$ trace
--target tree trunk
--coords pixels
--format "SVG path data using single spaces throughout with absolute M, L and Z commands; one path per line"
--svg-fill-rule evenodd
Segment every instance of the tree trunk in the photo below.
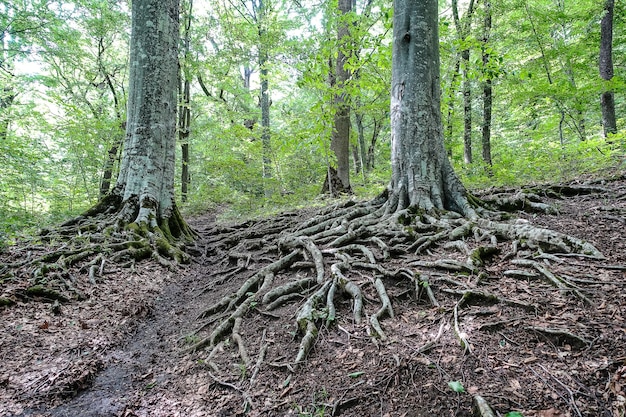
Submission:
M 259 0 L 258 5 L 257 23 L 259 39 L 259 56 L 260 78 L 261 85 L 260 90 L 261 124 L 262 155 L 263 163 L 263 178 L 267 179 L 272 177 L 271 161 L 271 144 L 270 121 L 270 104 L 269 87 L 268 70 L 267 66 L 268 62 L 268 52 L 266 48 L 265 42 L 267 42 L 265 25 L 267 24 L 265 16 L 266 12 L 263 0 Z M 264 184 L 264 192 L 266 197 L 271 196 L 271 190 L 268 188 L 269 184 Z
M 389 189 L 389 201 L 388 210 L 401 210 L 409 207 L 421 210 L 452 210 L 465 215 L 474 215 L 468 203 L 466 190 L 456 175 L 445 153 L 440 104 L 440 87 L 438 29 L 438 0 L 426 0 L 418 2 L 410 0 L 394 0 L 391 111 L 391 148 L 392 177 Z
M 185 12 L 185 16 L 183 40 L 183 56 L 182 62 L 179 67 L 179 92 L 180 100 L 178 126 L 178 134 L 181 147 L 181 198 L 182 202 L 186 202 L 188 197 L 188 188 L 190 183 L 189 166 L 189 143 L 191 118 L 190 99 L 190 92 L 191 76 L 189 73 L 188 65 L 190 45 L 190 30 L 192 18 L 193 6 L 193 0 L 189 0 L 188 8 Z
M 101 199 L 110 191 L 111 181 L 113 177 L 113 172 L 115 165 L 116 161 L 118 161 L 118 155 L 119 149 L 122 145 L 125 128 L 124 123 L 120 127 L 120 137 L 109 149 L 107 153 L 107 158 L 104 164 L 102 178 L 100 186 L 99 195 Z
M 482 135 L 482 154 L 483 160 L 488 166 L 492 166 L 491 145 L 490 141 L 491 135 L 492 107 L 492 72 L 489 67 L 490 63 L 490 56 L 488 46 L 492 22 L 491 5 L 489 0 L 485 0 L 484 6 L 485 8 L 484 29 L 482 42 L 483 46 L 483 52 L 482 56 L 483 66 L 483 112 Z
M 471 87 L 469 71 L 470 59 L 470 51 L 469 47 L 465 45 L 471 28 L 471 20 L 474 8 L 474 1 L 470 0 L 464 24 L 462 24 L 459 18 L 458 8 L 458 4 L 457 0 L 452 1 L 453 16 L 458 36 L 462 46 L 461 56 L 463 77 L 463 81 L 462 85 L 464 104 L 464 133 L 463 137 L 464 147 L 464 160 L 465 164 L 470 164 L 473 162 L 472 147 L 472 106 Z
M 345 17 L 352 9 L 352 0 L 338 0 L 339 15 L 338 32 L 337 31 L 338 43 L 338 50 L 335 71 L 335 87 L 337 91 L 334 100 L 335 107 L 334 124 L 331 136 L 331 149 L 335 156 L 335 160 L 337 176 L 340 181 L 338 189 L 330 190 L 332 194 L 351 192 L 350 179 L 349 151 L 350 137 L 350 111 L 349 104 L 346 98 L 347 94 L 345 91 L 346 84 L 350 77 L 350 71 L 345 68 L 345 64 L 348 58 L 345 54 L 345 50 L 349 48 L 349 24 L 345 21 Z
M 142 230 L 160 229 L 168 239 L 182 237 L 188 230 L 177 209 L 174 198 L 174 179 L 176 132 L 178 43 L 179 35 L 179 0 L 135 0 L 132 4 L 132 30 L 130 52 L 129 92 L 126 137 L 118 179 L 110 198 L 104 200 L 119 199 L 118 222 L 122 224 L 134 223 Z
M 364 116 L 363 112 L 359 110 L 359 104 L 357 103 L 354 110 L 355 116 L 355 122 L 357 129 L 358 150 L 359 150 L 358 154 L 359 164 L 361 167 L 364 178 L 366 173 L 366 172 L 370 170 L 367 164 L 367 154 L 365 137 Z M 355 166 L 358 164 L 355 158 Z
M 614 0 L 606 0 L 604 7 L 604 13 L 601 22 L 601 38 L 599 64 L 599 69 L 600 75 L 607 85 L 614 75 L 612 53 L 613 22 L 614 6 Z M 603 125 L 604 136 L 617 133 L 614 94 L 611 88 L 606 86 L 601 96 L 602 121 Z
M 383 125 L 383 121 L 378 119 L 379 118 L 373 117 L 373 123 L 372 134 L 370 144 L 367 151 L 366 161 L 365 165 L 366 165 L 368 171 L 374 170 L 375 166 L 375 151 L 377 142 Z
M 454 126 L 453 119 L 455 103 L 455 96 L 457 85 L 457 80 L 460 69 L 460 56 L 455 57 L 455 61 L 450 79 L 450 85 L 448 90 L 447 101 L 447 107 L 446 126 L 444 138 L 446 143 L 451 147 L 448 150 L 448 156 L 451 157 L 452 153 L 451 148 L 453 140 L 453 128 Z
M 103 58 L 105 51 L 105 43 L 104 38 L 100 38 L 98 46 L 98 63 L 99 69 L 108 87 L 113 99 L 114 109 L 119 128 L 119 131 L 115 138 L 113 143 L 109 148 L 103 170 L 99 193 L 99 198 L 102 199 L 110 190 L 111 183 L 116 162 L 119 162 L 119 151 L 123 144 L 124 138 L 124 133 L 126 129 L 126 122 L 123 118 L 121 106 L 121 101 L 118 95 L 118 91 L 115 86 L 111 75 L 105 66 L 105 62 Z
M 15 95 L 11 86 L 5 86 L 0 94 L 2 94 L 0 97 L 0 140 L 5 140 L 7 137 L 9 126 L 11 120 L 8 112 L 15 99 Z

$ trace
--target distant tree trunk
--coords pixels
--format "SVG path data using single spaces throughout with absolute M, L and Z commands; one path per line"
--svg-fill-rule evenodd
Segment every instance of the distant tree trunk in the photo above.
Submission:
M 263 0 L 259 0 L 258 5 L 258 10 L 257 21 L 259 41 L 259 56 L 260 78 L 261 85 L 260 90 L 261 124 L 262 156 L 263 160 L 263 178 L 267 179 L 272 177 L 272 171 L 271 166 L 272 162 L 271 155 L 270 110 L 269 81 L 268 74 L 268 52 L 265 44 L 266 40 L 266 8 Z M 269 184 L 264 184 L 264 192 L 267 198 L 271 195 L 271 190 L 268 188 Z
M 484 6 L 485 8 L 484 29 L 482 42 L 483 46 L 482 60 L 483 62 L 483 112 L 482 135 L 482 156 L 485 163 L 490 166 L 492 165 L 491 146 L 491 141 L 492 101 L 492 72 L 489 67 L 490 63 L 490 56 L 488 46 L 492 22 L 491 5 L 489 0 L 485 0 Z
M 470 0 L 467 13 L 464 19 L 464 23 L 462 23 L 459 17 L 457 0 L 452 0 L 453 16 L 459 39 L 462 45 L 461 55 L 463 76 L 464 119 L 464 133 L 463 137 L 464 147 L 464 163 L 469 164 L 473 163 L 472 146 L 472 104 L 471 87 L 469 71 L 470 61 L 470 48 L 465 44 L 469 35 L 471 27 L 471 23 L 474 7 L 474 0 Z
M 355 122 L 357 129 L 358 151 L 358 157 L 360 161 L 360 165 L 364 176 L 370 169 L 367 165 L 367 153 L 365 137 L 364 116 L 363 112 L 359 110 L 359 103 L 357 103 L 354 110 L 355 118 Z
M 182 202 L 186 202 L 188 198 L 188 188 L 190 183 L 189 164 L 190 160 L 189 149 L 190 127 L 191 118 L 190 103 L 190 85 L 191 83 L 189 79 L 185 79 L 181 86 L 181 100 L 179 112 L 179 128 L 178 132 L 179 136 L 179 140 L 181 147 L 181 198 Z
M 125 124 L 120 126 L 120 137 L 111 146 L 108 151 L 107 154 L 103 169 L 103 173 L 99 193 L 99 197 L 102 198 L 110 191 L 111 182 L 116 161 L 118 161 L 118 153 L 123 141 L 123 136 L 125 128 Z
M 457 56 L 453 67 L 453 71 L 450 78 L 450 85 L 448 90 L 447 103 L 447 107 L 446 126 L 444 138 L 451 143 L 453 139 L 453 119 L 455 103 L 454 97 L 456 92 L 457 84 L 457 80 L 460 69 L 460 56 Z M 448 150 L 448 155 L 451 156 L 451 149 Z
M 367 152 L 365 165 L 367 166 L 369 171 L 373 170 L 375 167 L 375 152 L 376 146 L 383 124 L 383 120 L 375 117 L 374 116 L 373 121 L 372 134 L 369 146 Z
M 337 58 L 335 68 L 335 76 L 331 77 L 335 82 L 335 88 L 339 91 L 335 94 L 334 103 L 335 107 L 334 124 L 331 135 L 331 150 L 334 154 L 335 158 L 334 164 L 338 181 L 327 181 L 332 187 L 328 189 L 323 192 L 329 192 L 333 195 L 351 192 L 350 179 L 349 151 L 350 141 L 350 109 L 345 90 L 346 84 L 350 77 L 350 71 L 345 68 L 347 57 L 344 51 L 347 49 L 350 35 L 349 30 L 349 24 L 344 20 L 347 13 L 352 10 L 352 0 L 338 0 L 339 20 L 337 32 L 338 45 Z M 334 171 L 328 170 L 329 176 Z
M 473 211 L 468 204 L 466 190 L 456 175 L 446 155 L 443 136 L 443 125 L 441 121 L 438 24 L 438 0 L 415 1 L 411 0 L 394 0 L 391 108 L 391 153 L 392 177 L 388 191 L 389 197 L 388 210 L 402 210 L 410 207 L 420 210 L 442 209 L 455 211 L 464 215 L 472 215 Z
M 97 58 L 99 69 L 113 98 L 114 109 L 119 128 L 118 132 L 109 148 L 103 169 L 102 179 L 100 184 L 99 197 L 101 200 L 110 190 L 111 182 L 113 175 L 115 165 L 119 160 L 119 151 L 123 144 L 124 138 L 124 134 L 126 127 L 126 122 L 123 118 L 121 106 L 121 101 L 110 73 L 106 68 L 103 58 L 105 50 L 105 40 L 100 37 L 98 47 L 98 58 Z
M 180 101 L 178 117 L 178 130 L 179 140 L 181 147 L 181 201 L 186 202 L 188 198 L 188 190 L 190 182 L 189 167 L 189 146 L 191 115 L 190 102 L 190 93 L 191 77 L 189 73 L 188 64 L 190 45 L 190 32 L 193 9 L 193 0 L 188 0 L 188 8 L 185 12 L 184 30 L 183 37 L 183 52 L 182 63 L 179 64 L 179 91 Z
M 601 41 L 600 46 L 599 69 L 601 78 L 607 83 L 612 79 L 614 75 L 612 53 L 613 21 L 614 7 L 614 0 L 605 0 L 604 13 L 601 22 Z M 601 97 L 602 120 L 603 126 L 604 136 L 617 133 L 614 94 L 610 87 L 605 87 Z
M 7 137 L 10 121 L 11 120 L 8 112 L 15 99 L 15 94 L 13 90 L 10 86 L 5 86 L 0 94 L 2 94 L 0 97 L 0 140 L 5 140 Z

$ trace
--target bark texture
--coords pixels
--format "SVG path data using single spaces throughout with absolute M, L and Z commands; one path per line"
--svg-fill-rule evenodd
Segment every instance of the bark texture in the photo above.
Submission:
M 604 8 L 604 14 L 601 21 L 601 38 L 599 64 L 599 70 L 601 78 L 606 82 L 611 80 L 614 76 L 612 53 L 613 22 L 614 6 L 614 0 L 606 0 Z M 614 94 L 611 88 L 606 88 L 601 95 L 601 99 L 602 119 L 605 138 L 609 134 L 613 134 L 617 133 Z
M 122 224 L 135 223 L 143 227 L 171 230 L 175 237 L 180 233 L 179 227 L 172 228 L 168 220 L 179 217 L 174 200 L 174 180 L 176 128 L 179 21 L 179 0 L 137 0 L 132 3 L 132 29 L 130 59 L 130 78 L 126 137 L 118 179 L 112 194 L 121 199 L 121 209 L 117 217 Z
M 392 178 L 390 186 L 390 210 L 398 210 L 411 207 L 428 211 L 439 209 L 452 210 L 467 216 L 474 214 L 467 200 L 467 192 L 455 173 L 445 153 L 441 120 L 438 30 L 438 4 L 436 0 L 427 0 L 419 3 L 408 0 L 395 0 L 393 47 L 391 106 L 392 156 Z

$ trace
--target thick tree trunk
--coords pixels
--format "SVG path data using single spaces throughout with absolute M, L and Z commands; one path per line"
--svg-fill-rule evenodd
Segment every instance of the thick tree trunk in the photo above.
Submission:
M 335 87 L 338 91 L 335 96 L 334 102 L 335 106 L 334 125 L 331 136 L 331 149 L 335 156 L 336 169 L 337 175 L 340 181 L 338 189 L 331 190 L 331 194 L 351 192 L 350 179 L 349 151 L 350 139 L 350 111 L 349 104 L 346 99 L 345 86 L 350 77 L 350 71 L 345 68 L 347 57 L 344 52 L 347 48 L 349 36 L 349 25 L 345 20 L 345 15 L 351 11 L 352 7 L 352 0 L 338 0 L 339 16 L 339 20 L 337 36 L 339 45 L 335 69 Z
M 438 0 L 426 0 L 418 3 L 411 0 L 394 0 L 394 21 L 391 108 L 391 149 L 392 177 L 389 192 L 389 210 L 399 210 L 410 207 L 428 211 L 439 209 L 452 210 L 465 215 L 475 214 L 467 202 L 467 192 L 453 170 L 444 149 L 440 102 L 440 87 L 438 29 Z
M 606 82 L 610 81 L 613 77 L 614 73 L 613 67 L 612 52 L 613 23 L 614 5 L 614 0 L 606 0 L 604 7 L 604 14 L 601 21 L 601 38 L 599 64 L 599 70 L 601 78 Z M 611 88 L 605 88 L 601 96 L 602 122 L 603 122 L 604 136 L 617 133 L 614 94 Z
M 117 217 L 121 224 L 135 223 L 142 229 L 161 229 L 167 237 L 180 237 L 186 230 L 174 201 L 174 181 L 176 130 L 178 44 L 179 34 L 179 0 L 135 0 L 132 4 L 132 30 L 130 56 L 129 92 L 126 136 L 119 175 L 110 201 L 118 199 L 121 206 Z

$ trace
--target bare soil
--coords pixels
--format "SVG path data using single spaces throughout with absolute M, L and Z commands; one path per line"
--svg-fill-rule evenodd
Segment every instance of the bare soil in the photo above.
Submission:
M 588 240 L 607 257 L 601 261 L 579 256 L 553 258 L 528 255 L 576 284 L 591 304 L 540 279 L 514 277 L 504 271 L 524 269 L 504 257 L 510 242 L 500 242 L 503 250 L 483 267 L 481 277 L 430 270 L 430 284 L 441 307 L 433 307 L 404 282 L 386 282 L 396 316 L 381 321 L 388 339 L 383 342 L 369 335 L 367 325 L 353 323 L 349 298 L 337 306 L 337 322 L 320 330 L 318 339 L 306 362 L 295 369 L 291 364 L 301 342 L 294 319 L 298 304 L 288 304 L 272 312 L 252 311 L 245 316 L 240 333 L 245 336 L 251 366 L 243 366 L 235 341 L 227 339 L 210 359 L 207 350 L 187 351 L 204 334 L 216 318 L 198 319 L 199 315 L 223 296 L 233 292 L 257 270 L 275 260 L 270 248 L 275 230 L 289 230 L 316 213 L 311 209 L 238 225 L 218 225 L 211 213 L 190 221 L 200 235 L 191 264 L 172 271 L 148 260 L 129 269 L 107 264 L 103 277 L 93 284 L 79 268 L 71 271 L 72 282 L 83 298 L 60 303 L 24 294 L 28 282 L 0 281 L 0 296 L 16 302 L 0 309 L 0 416 L 287 416 L 470 416 L 474 395 L 481 395 L 499 416 L 516 410 L 526 417 L 589 416 L 626 416 L 626 178 L 598 183 L 607 192 L 558 198 L 546 195 L 544 201 L 558 208 L 558 215 L 516 213 L 528 221 Z M 454 332 L 453 310 L 459 299 L 459 284 L 498 296 L 458 308 L 457 323 L 471 345 L 464 350 Z M 436 247 L 424 255 L 399 254 L 386 261 L 385 268 L 407 267 L 414 260 L 433 260 L 455 256 L 452 249 Z M 256 239 L 258 250 L 244 257 L 231 253 L 239 239 Z M 0 259 L 6 265 L 30 253 L 26 246 L 6 248 Z M 366 291 L 365 310 L 369 316 L 376 310 L 374 286 Z M 449 383 L 460 382 L 465 392 L 455 392 Z M 289 280 L 304 272 L 296 271 L 277 278 Z

